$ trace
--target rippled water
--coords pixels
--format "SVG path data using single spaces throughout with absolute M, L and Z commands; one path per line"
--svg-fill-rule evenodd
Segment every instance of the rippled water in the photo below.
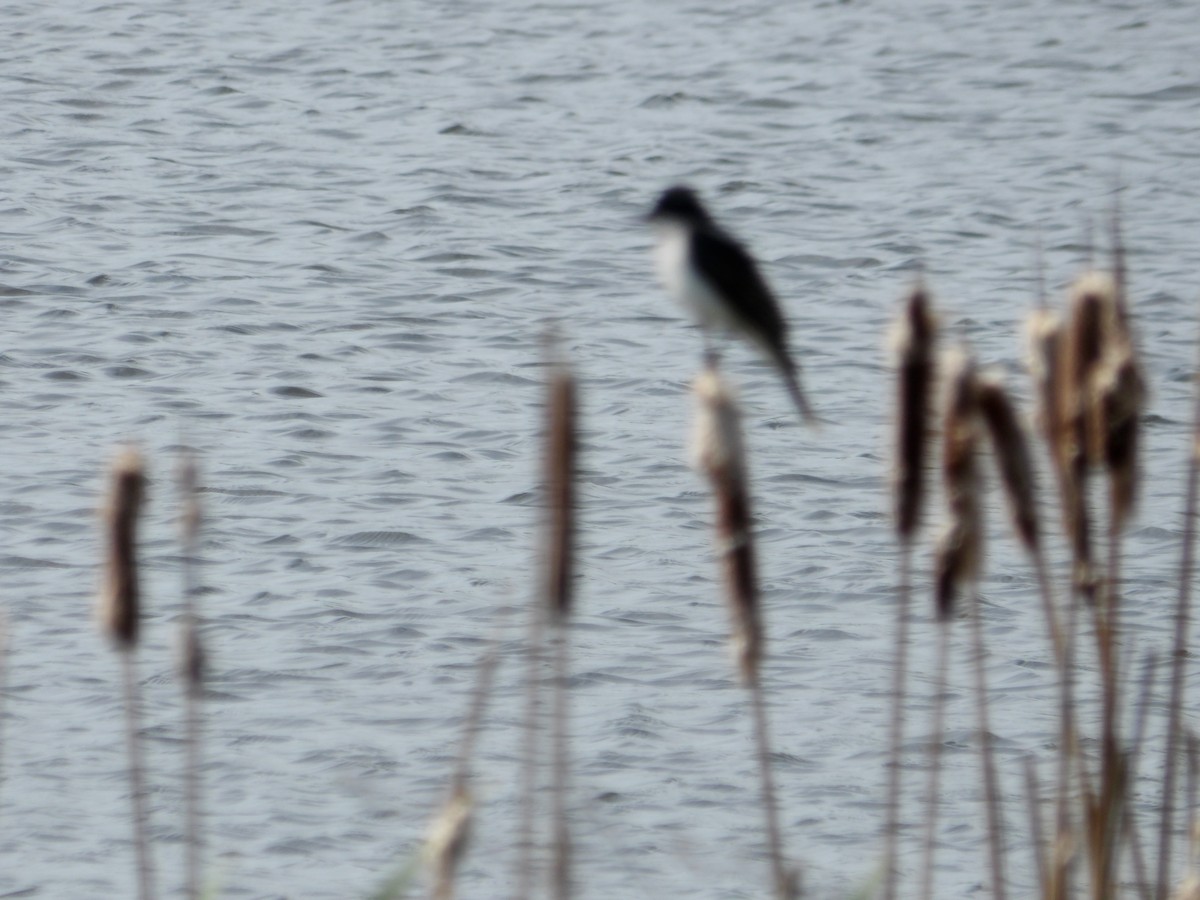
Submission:
M 179 593 L 170 469 L 181 441 L 203 448 L 207 521 L 203 560 L 205 636 L 214 657 L 206 750 L 211 869 L 225 897 L 362 898 L 412 853 L 446 786 L 480 654 L 500 610 L 524 608 L 535 583 L 541 334 L 556 322 L 581 379 L 585 426 L 580 594 L 575 656 L 573 804 L 581 897 L 761 897 L 766 875 L 746 700 L 728 664 L 704 486 L 686 466 L 687 392 L 701 342 L 654 286 L 640 214 L 667 183 L 692 181 L 731 228 L 752 242 L 786 305 L 825 430 L 802 429 L 774 375 L 740 348 L 726 357 L 746 403 L 771 654 L 767 669 L 786 842 L 815 896 L 841 895 L 868 879 L 880 852 L 894 560 L 885 490 L 890 391 L 882 340 L 897 299 L 923 264 L 952 332 L 968 337 L 982 359 L 1019 370 L 1018 324 L 1031 301 L 1038 235 L 1054 292 L 1084 263 L 1089 223 L 1101 223 L 1121 182 L 1138 322 L 1153 387 L 1145 502 L 1129 542 L 1130 619 L 1144 646 L 1163 647 L 1174 589 L 1196 308 L 1200 35 L 1191 3 L 571 3 L 72 3 L 10 3 L 0 41 L 3 111 L 0 403 L 5 424 L 1 562 L 11 641 L 4 705 L 0 894 L 45 897 L 132 895 L 116 663 L 89 623 L 103 464 L 121 439 L 139 440 L 152 462 L 144 680 L 154 827 L 166 886 L 180 882 L 179 708 L 170 660 Z M 1015 833 L 1023 833 L 1019 758 L 1053 745 L 1053 692 L 1028 569 L 1000 531 L 999 509 L 984 589 L 997 740 Z M 510 631 L 478 763 L 479 825 L 463 879 L 467 896 L 501 897 L 509 887 L 522 649 Z M 964 691 L 950 704 L 942 896 L 964 896 L 984 880 L 972 707 Z M 931 644 L 919 625 L 914 733 L 925 727 Z M 1153 814 L 1155 761 L 1144 763 L 1146 815 Z M 1015 880 L 1029 884 L 1024 844 L 1015 851 Z M 907 765 L 923 769 L 917 736 Z

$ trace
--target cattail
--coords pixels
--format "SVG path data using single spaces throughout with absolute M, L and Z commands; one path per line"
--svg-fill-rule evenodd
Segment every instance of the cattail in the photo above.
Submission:
M 1106 293 L 1104 355 L 1096 375 L 1097 405 L 1099 409 L 1101 454 L 1111 482 L 1113 525 L 1119 531 L 1123 528 L 1136 503 L 1138 450 L 1141 413 L 1145 400 L 1145 386 L 1137 359 L 1127 306 L 1123 257 L 1114 224 L 1114 272 L 1111 291 Z
M 944 620 L 952 617 L 958 590 L 963 584 L 976 581 L 982 560 L 982 538 L 979 477 L 976 455 L 979 433 L 976 397 L 976 376 L 973 362 L 963 351 L 955 351 L 946 359 L 947 390 L 943 423 L 942 475 L 949 512 L 949 525 L 939 543 L 936 560 L 936 606 L 939 619 Z
M 1061 415 L 1061 432 L 1057 445 L 1062 483 L 1064 517 L 1073 557 L 1073 582 L 1077 591 L 1089 602 L 1094 601 L 1097 578 L 1093 570 L 1090 514 L 1087 501 L 1088 464 L 1100 461 L 1103 455 L 1102 420 L 1097 401 L 1096 380 L 1104 350 L 1105 322 L 1113 302 L 1114 288 L 1111 276 L 1092 272 L 1079 277 L 1071 289 L 1059 365 L 1057 405 Z
M 136 548 L 137 524 L 145 488 L 144 460 L 136 449 L 128 447 L 121 452 L 112 464 L 109 500 L 104 516 L 107 553 L 104 577 L 97 604 L 97 618 L 100 629 L 111 637 L 120 649 L 130 649 L 136 645 L 139 631 L 139 583 Z
M 918 528 L 925 491 L 925 456 L 929 427 L 930 398 L 934 374 L 933 352 L 936 336 L 936 323 L 931 310 L 927 291 L 920 283 L 910 293 L 903 312 L 894 329 L 893 345 L 898 373 L 898 401 L 896 467 L 894 479 L 895 514 L 896 527 L 901 540 L 910 541 Z
M 575 383 L 569 370 L 563 363 L 554 363 L 549 387 L 545 463 L 545 483 L 547 510 L 547 550 L 546 595 L 550 610 L 556 621 L 563 621 L 571 611 L 572 591 L 574 535 L 576 442 L 575 424 L 576 410 Z
M 1084 454 L 1088 462 L 1099 463 L 1103 457 L 1102 420 L 1098 406 L 1097 377 L 1103 359 L 1115 305 L 1115 283 L 1110 275 L 1100 272 L 1086 272 L 1072 286 L 1068 302 L 1068 316 L 1062 361 L 1065 371 L 1061 388 L 1064 392 L 1062 405 L 1066 425 L 1079 445 L 1073 449 L 1075 454 Z
M 756 681 L 762 649 L 762 640 L 758 606 L 758 592 L 749 493 L 738 411 L 731 393 L 714 369 L 708 368 L 695 380 L 694 391 L 698 404 L 693 441 L 693 464 L 709 477 L 717 503 L 716 526 L 720 553 L 724 559 L 724 569 L 733 635 L 731 644 L 743 678 L 748 684 Z
M 1067 458 L 1060 381 L 1062 376 L 1061 351 L 1063 340 L 1063 326 L 1060 317 L 1050 310 L 1039 308 L 1032 311 L 1026 322 L 1026 336 L 1028 348 L 1028 366 L 1035 385 L 1036 405 L 1036 419 L 1057 470 Z
M 996 459 L 1001 480 L 1007 495 L 1016 533 L 1029 551 L 1036 552 L 1039 536 L 1036 502 L 1036 480 L 1027 442 L 1015 410 L 999 380 L 995 376 L 987 375 L 978 379 L 977 396 L 978 408 L 988 432 Z

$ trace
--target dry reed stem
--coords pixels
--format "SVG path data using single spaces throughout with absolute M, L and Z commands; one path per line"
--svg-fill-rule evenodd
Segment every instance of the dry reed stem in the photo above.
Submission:
M 182 546 L 183 608 L 179 668 L 184 687 L 184 738 L 185 754 L 184 769 L 185 821 L 184 825 L 185 861 L 185 897 L 196 900 L 201 896 L 201 860 L 203 849 L 200 778 L 202 766 L 201 745 L 201 704 L 203 696 L 206 661 L 195 608 L 197 588 L 194 570 L 202 515 L 198 494 L 198 469 L 195 456 L 186 449 L 181 456 L 178 471 L 178 488 L 182 503 L 180 534 Z
M 431 896 L 439 900 L 451 900 L 455 895 L 457 868 L 465 854 L 469 841 L 474 803 L 469 789 L 470 765 L 490 694 L 495 670 L 499 660 L 499 637 L 494 634 L 481 661 L 467 716 L 463 728 L 463 734 L 447 800 L 430 828 L 423 851 L 424 860 L 433 872 L 433 887 Z
M 988 697 L 986 677 L 986 655 L 980 597 L 973 581 L 971 593 L 972 608 L 970 617 L 974 666 L 981 763 L 984 784 L 985 806 L 988 824 L 988 845 L 993 884 L 993 896 L 999 900 L 1003 900 L 1006 895 L 1004 825 L 999 788 L 994 759 L 988 713 Z
M 567 809 L 569 763 L 568 746 L 568 664 L 569 644 L 566 624 L 563 620 L 555 630 L 555 683 L 552 737 L 553 745 L 553 771 L 552 812 L 554 848 L 550 896 L 558 900 L 567 900 L 572 894 L 572 862 L 573 858 Z
M 1048 900 L 1052 897 L 1050 875 L 1047 863 L 1045 848 L 1045 832 L 1039 807 L 1041 800 L 1041 792 L 1034 759 L 1030 754 L 1023 758 L 1023 767 L 1034 870 L 1037 877 L 1038 895 L 1044 900 Z
M 721 378 L 710 355 L 706 369 L 695 379 L 694 390 L 697 406 L 692 447 L 693 465 L 709 477 L 717 508 L 715 525 L 718 552 L 723 558 L 727 600 L 731 621 L 731 643 L 742 680 L 751 691 L 766 830 L 775 894 L 778 900 L 790 900 L 797 896 L 797 875 L 789 870 L 784 859 L 770 759 L 769 731 L 760 675 L 763 646 L 749 488 L 739 413 L 733 396 Z
M 1158 839 L 1158 865 L 1155 898 L 1166 898 L 1172 847 L 1172 832 L 1174 824 L 1174 798 L 1177 758 L 1182 734 L 1182 715 L 1184 703 L 1185 671 L 1188 653 L 1191 612 L 1191 584 L 1193 573 L 1195 526 L 1200 490 L 1200 378 L 1193 376 L 1196 381 L 1191 444 L 1187 471 L 1182 548 L 1178 583 L 1179 589 L 1174 618 L 1175 639 L 1172 647 L 1167 732 L 1164 765 L 1163 786 Z
M 885 803 L 884 900 L 895 900 L 899 874 L 897 864 L 900 819 L 901 815 L 901 765 L 907 697 L 909 626 L 911 607 L 911 578 L 912 540 L 901 539 L 897 594 L 895 636 L 895 651 L 889 745 L 887 797 Z
M 950 621 L 941 621 L 938 626 L 937 653 L 935 665 L 933 717 L 927 762 L 929 768 L 926 794 L 924 847 L 922 865 L 921 887 L 918 896 L 925 898 L 934 897 L 934 864 L 936 855 L 937 825 L 940 808 L 940 787 L 941 755 L 944 731 L 944 712 L 945 708 L 950 637 Z
M 426 840 L 423 853 L 426 863 L 434 872 L 434 882 L 431 897 L 435 900 L 452 900 L 455 896 L 455 886 L 457 867 L 465 853 L 470 837 L 473 802 L 465 785 L 456 783 L 449 800 L 433 823 Z
M 526 691 L 522 730 L 520 807 L 516 832 L 517 850 L 515 880 L 516 885 L 515 900 L 525 900 L 530 897 L 534 880 L 534 825 L 541 725 L 541 681 L 539 675 L 543 654 L 545 616 L 543 606 L 539 603 L 530 608 L 524 678 Z

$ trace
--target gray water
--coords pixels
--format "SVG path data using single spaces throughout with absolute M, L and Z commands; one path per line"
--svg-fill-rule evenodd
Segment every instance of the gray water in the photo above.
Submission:
M 572 806 L 580 897 L 763 897 L 767 877 L 747 703 L 729 662 L 706 488 L 687 464 L 688 384 L 699 362 L 700 338 L 655 286 L 640 216 L 666 184 L 690 181 L 755 249 L 785 305 L 824 430 L 802 428 L 778 379 L 744 348 L 731 348 L 725 368 L 742 393 L 756 492 L 777 779 L 788 855 L 804 867 L 812 896 L 842 896 L 868 881 L 880 858 L 895 558 L 886 491 L 891 389 L 883 338 L 900 297 L 923 266 L 948 326 L 1025 393 L 1018 328 L 1034 296 L 1038 240 L 1053 296 L 1081 269 L 1121 185 L 1136 315 L 1153 397 L 1145 444 L 1146 491 L 1128 549 L 1131 644 L 1165 649 L 1177 567 L 1200 255 L 1200 30 L 1192 3 L 596 3 L 373 2 L 369 0 L 8 4 L 0 37 L 2 147 L 0 405 L 3 411 L 2 596 L 10 630 L 0 767 L 0 896 L 128 897 L 134 888 L 116 660 L 90 624 L 104 467 L 119 441 L 138 441 L 153 467 L 144 539 L 147 610 L 140 666 L 160 880 L 174 893 L 181 879 L 180 709 L 172 659 L 180 602 L 171 469 L 182 442 L 204 453 L 203 634 L 213 657 L 205 743 L 208 868 L 223 897 L 362 898 L 411 857 L 446 789 L 480 655 L 502 619 L 502 664 L 476 763 L 477 831 L 462 877 L 465 897 L 502 897 L 510 890 L 523 653 L 516 628 L 536 586 L 542 334 L 555 324 L 580 379 L 583 420 L 581 555 L 574 657 Z M 1020 758 L 1054 756 L 1054 691 L 1029 568 L 1011 544 L 996 497 L 984 598 L 993 720 L 1013 836 L 1013 880 L 1029 889 Z M 949 708 L 939 896 L 962 897 L 985 883 L 973 712 L 961 657 Z M 927 610 L 919 607 L 905 817 L 916 836 L 932 654 Z M 1157 758 L 1142 764 L 1141 816 L 1153 819 Z

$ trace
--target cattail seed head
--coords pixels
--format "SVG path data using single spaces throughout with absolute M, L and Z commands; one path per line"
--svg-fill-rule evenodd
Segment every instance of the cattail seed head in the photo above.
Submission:
M 929 296 L 923 285 L 918 284 L 908 296 L 901 316 L 894 327 L 892 345 L 898 371 L 898 405 L 894 484 L 895 519 L 897 532 L 902 540 L 911 540 L 919 525 L 920 514 L 925 492 L 925 453 L 928 442 L 929 422 L 934 376 L 934 347 L 936 339 L 936 323 L 930 307 Z
M 958 588 L 978 578 L 983 553 L 982 516 L 980 505 L 980 484 L 977 460 L 979 429 L 977 409 L 977 379 L 973 361 L 960 349 L 948 354 L 943 367 L 947 375 L 943 422 L 942 477 L 949 515 L 949 525 L 939 545 L 937 565 L 938 572 L 937 611 L 939 619 L 945 620 L 953 615 L 953 607 Z
M 547 511 L 546 538 L 546 594 L 552 618 L 561 624 L 571 612 L 573 596 L 575 521 L 575 482 L 577 449 L 576 426 L 576 394 L 574 378 L 565 363 L 554 363 L 548 389 L 546 442 L 545 447 L 545 484 Z
M 1025 435 L 1016 412 L 1001 383 L 995 376 L 986 375 L 978 378 L 977 391 L 978 407 L 989 436 L 1018 536 L 1030 552 L 1036 552 L 1039 538 L 1038 519 L 1036 505 L 1036 479 Z
M 1102 416 L 1098 401 L 1097 380 L 1116 310 L 1116 286 L 1112 277 L 1106 273 L 1092 271 L 1081 275 L 1072 286 L 1068 302 L 1068 316 L 1062 361 L 1064 368 L 1062 388 L 1064 392 L 1062 406 L 1066 423 L 1078 445 L 1072 449 L 1074 453 L 1084 453 L 1089 463 L 1100 463 L 1103 455 Z
M 694 386 L 697 408 L 693 437 L 692 454 L 694 466 L 709 477 L 716 501 L 716 530 L 718 551 L 723 559 L 727 597 L 732 625 L 731 645 L 744 682 L 751 683 L 757 678 L 762 651 L 762 637 L 759 613 L 757 575 L 748 484 L 738 411 L 732 395 L 716 371 L 710 367 L 696 379 Z
M 103 581 L 98 597 L 96 611 L 98 624 L 102 631 L 111 637 L 120 649 L 131 649 L 136 645 L 139 629 L 139 581 L 136 544 L 138 519 L 145 489 L 145 474 L 142 456 L 135 448 L 127 447 L 118 454 L 111 467 L 109 497 L 104 516 L 106 557 Z
M 1037 421 L 1056 468 L 1066 457 L 1066 452 L 1060 380 L 1062 374 L 1061 355 L 1063 326 L 1060 317 L 1052 311 L 1040 308 L 1032 311 L 1026 322 L 1026 334 L 1028 353 L 1028 367 L 1034 382 L 1037 401 Z
M 1136 505 L 1138 475 L 1137 468 L 1140 425 L 1145 394 L 1142 376 L 1130 343 L 1117 340 L 1107 353 L 1097 376 L 1097 389 L 1102 425 L 1104 463 L 1110 478 L 1114 525 L 1119 529 L 1123 528 Z

